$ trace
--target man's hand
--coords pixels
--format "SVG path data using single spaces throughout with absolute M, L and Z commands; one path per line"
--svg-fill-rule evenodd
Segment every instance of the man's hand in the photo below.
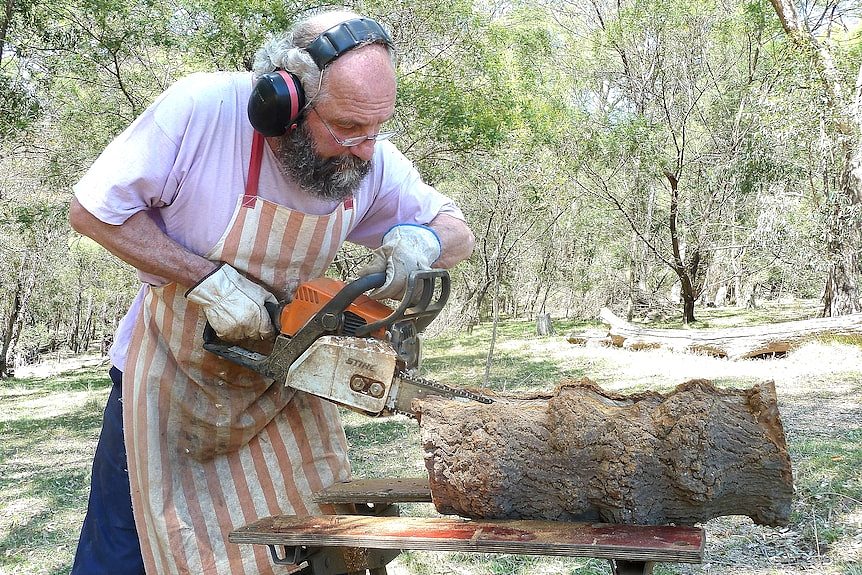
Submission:
M 186 292 L 187 299 L 203 307 L 206 318 L 218 336 L 227 340 L 256 339 L 265 339 L 273 335 L 274 329 L 268 312 L 265 307 L 265 302 L 277 303 L 276 298 L 267 290 L 245 277 L 228 264 L 223 264 L 214 271 L 202 279 L 193 287 Z
M 374 250 L 371 262 L 360 270 L 359 275 L 363 276 L 375 273 L 386 272 L 386 280 L 384 285 L 368 294 L 375 299 L 400 299 L 405 292 L 408 276 L 412 271 L 432 269 L 432 264 L 441 256 L 441 245 L 437 234 L 429 227 L 410 224 L 401 224 L 395 226 L 384 235 L 381 247 Z

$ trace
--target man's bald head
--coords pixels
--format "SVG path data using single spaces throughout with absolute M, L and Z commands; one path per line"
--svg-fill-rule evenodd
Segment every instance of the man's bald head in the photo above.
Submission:
M 363 17 L 355 12 L 344 10 L 336 10 L 317 13 L 302 20 L 286 33 L 267 41 L 254 57 L 254 72 L 258 76 L 280 69 L 285 70 L 297 76 L 301 83 L 308 103 L 314 102 L 321 87 L 321 72 L 306 48 L 324 32 L 347 21 Z M 388 45 L 377 41 L 368 44 L 383 46 L 394 70 L 394 50 Z M 327 69 L 357 50 L 363 50 L 366 46 L 360 46 L 341 55 L 333 60 Z

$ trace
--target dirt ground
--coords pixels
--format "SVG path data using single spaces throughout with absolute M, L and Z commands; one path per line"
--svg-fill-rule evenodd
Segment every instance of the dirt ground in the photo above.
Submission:
M 633 351 L 595 346 L 578 346 L 561 343 L 561 337 L 550 338 L 497 342 L 498 369 L 539 360 L 553 365 L 556 373 L 589 377 L 605 388 L 628 392 L 648 388 L 665 391 L 689 379 L 706 378 L 721 386 L 745 387 L 759 381 L 774 380 L 782 418 L 793 462 L 797 494 L 790 526 L 779 528 L 758 527 L 745 517 L 723 517 L 705 523 L 706 545 L 703 565 L 660 565 L 655 575 L 684 574 L 772 575 L 787 574 L 862 575 L 862 347 L 837 343 L 810 343 L 777 359 L 733 361 L 712 357 L 655 350 Z M 457 557 L 431 553 L 415 553 L 400 557 L 390 568 L 391 574 L 463 573 L 467 575 L 498 573 L 609 573 L 606 564 L 549 558 L 538 563 Z M 413 449 L 416 425 L 408 421 L 390 443 L 374 440 L 356 447 L 354 453 L 379 468 L 382 460 L 373 454 L 378 447 L 393 455 L 396 451 Z M 90 357 L 60 360 L 17 370 L 18 377 L 50 377 L 67 371 L 106 364 L 104 357 Z M 407 454 L 398 464 L 403 475 L 405 464 L 414 476 L 423 467 L 418 449 Z M 88 465 L 94 436 L 73 453 L 81 474 Z M 41 395 L 39 401 L 51 401 L 52 409 L 72 408 L 78 395 L 81 402 L 93 402 L 93 393 L 80 391 L 64 406 Z M 451 367 L 461 381 L 480 381 L 483 366 L 476 365 L 474 374 L 460 365 Z M 6 396 L 0 410 L 11 416 L 27 397 Z M 79 511 L 67 517 L 70 531 L 76 529 L 81 517 Z M 443 366 L 432 376 L 451 377 Z M 61 571 L 28 570 L 27 573 L 57 574 Z M 528 387 L 535 382 L 512 382 L 513 387 Z M 20 546 L 6 549 L 18 554 Z M 95 398 L 101 403 L 104 389 Z M 39 405 L 28 407 L 35 414 Z M 520 373 L 535 373 L 529 367 Z M 365 417 L 358 424 L 368 425 Z M 35 464 L 33 476 L 39 473 Z

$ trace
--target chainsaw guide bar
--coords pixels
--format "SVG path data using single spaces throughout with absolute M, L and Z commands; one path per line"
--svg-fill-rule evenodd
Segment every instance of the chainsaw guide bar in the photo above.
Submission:
M 405 415 L 413 419 L 418 419 L 417 415 L 412 409 L 412 402 L 416 399 L 422 399 L 429 396 L 438 396 L 453 399 L 461 399 L 488 404 L 493 403 L 493 399 L 489 397 L 463 389 L 453 388 L 433 380 L 422 378 L 402 371 L 396 374 L 396 382 L 393 387 L 390 397 L 393 401 L 387 407 L 394 413 Z

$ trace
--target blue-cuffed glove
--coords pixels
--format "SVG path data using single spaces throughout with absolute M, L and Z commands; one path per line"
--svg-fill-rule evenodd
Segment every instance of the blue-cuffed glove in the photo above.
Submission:
M 373 251 L 372 260 L 359 271 L 360 276 L 382 272 L 386 272 L 386 281 L 383 286 L 370 292 L 369 296 L 375 299 L 400 299 L 404 294 L 408 277 L 411 271 L 432 269 L 432 264 L 441 256 L 441 244 L 437 235 L 430 227 L 412 224 L 399 224 L 390 229 L 383 237 L 383 244 Z

